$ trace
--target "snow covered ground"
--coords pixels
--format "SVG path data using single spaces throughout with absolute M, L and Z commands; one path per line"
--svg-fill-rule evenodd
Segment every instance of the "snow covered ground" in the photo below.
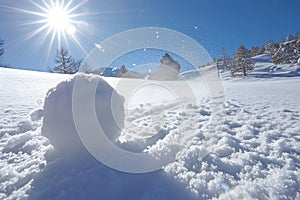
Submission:
M 226 114 L 225 123 L 217 127 L 222 129 L 217 142 L 213 145 L 210 153 L 204 156 L 203 138 L 207 136 L 207 127 L 212 115 L 209 96 L 204 83 L 200 80 L 191 81 L 191 86 L 200 88 L 196 103 L 187 101 L 179 108 L 173 95 L 158 100 L 164 102 L 164 107 L 154 100 L 150 103 L 146 101 L 153 95 L 147 89 L 141 94 L 149 94 L 146 99 L 137 94 L 123 100 L 130 107 L 124 110 L 124 124 L 121 123 L 120 136 L 115 139 L 116 144 L 133 151 L 148 151 L 155 154 L 173 149 L 177 150 L 176 160 L 170 163 L 161 170 L 143 174 L 132 174 L 117 171 L 102 164 L 91 156 L 80 143 L 73 120 L 71 99 L 74 80 L 71 76 L 0 68 L 0 199 L 256 199 L 300 199 L 300 94 L 298 90 L 300 79 L 298 66 L 275 66 L 270 63 L 257 63 L 256 71 L 247 78 L 230 79 L 227 73 L 223 74 L 226 99 L 223 106 Z M 120 95 L 126 96 L 124 88 L 137 84 L 140 80 L 122 79 L 122 84 L 118 85 L 120 79 L 112 78 L 105 78 L 98 88 L 103 93 L 116 90 Z M 82 79 L 91 81 L 100 78 L 80 75 Z M 102 108 L 100 95 L 99 113 Z M 174 82 L 178 87 L 182 87 L 179 82 Z

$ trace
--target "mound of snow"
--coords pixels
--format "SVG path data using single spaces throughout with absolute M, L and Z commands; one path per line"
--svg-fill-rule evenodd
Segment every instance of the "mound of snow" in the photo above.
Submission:
M 81 74 L 76 76 L 69 80 L 63 81 L 54 88 L 49 91 L 46 97 L 44 107 L 44 114 L 42 130 L 42 134 L 48 138 L 58 152 L 65 153 L 77 154 L 75 153 L 85 152 L 85 148 L 82 144 L 78 135 L 74 122 L 72 107 L 73 100 L 72 97 L 75 78 L 80 87 L 75 88 L 77 89 L 79 94 L 83 93 L 83 90 L 87 91 L 92 90 L 90 86 L 92 81 L 97 81 L 98 83 L 95 95 L 95 110 L 101 127 L 106 135 L 111 141 L 115 141 L 120 134 L 120 129 L 123 126 L 124 114 L 123 104 L 124 100 L 122 96 L 118 95 L 116 91 L 105 81 L 100 76 L 86 75 Z M 79 101 L 77 106 L 83 107 L 87 97 L 85 96 L 80 96 Z M 114 97 L 114 108 L 119 112 L 113 113 L 111 102 L 112 102 L 112 97 Z M 79 120 L 88 122 L 87 116 L 82 116 Z
M 256 63 L 254 70 L 249 75 L 249 77 L 256 78 L 264 79 L 267 80 L 267 78 L 283 79 L 289 77 L 296 77 L 300 76 L 300 67 L 296 64 L 284 64 L 276 65 L 272 63 Z

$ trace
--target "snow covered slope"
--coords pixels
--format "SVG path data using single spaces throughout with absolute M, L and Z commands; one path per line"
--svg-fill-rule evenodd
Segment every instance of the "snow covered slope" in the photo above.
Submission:
M 260 54 L 262 55 L 258 55 L 251 58 L 253 61 L 258 62 L 271 63 L 272 61 L 272 55 L 270 54 Z
M 251 58 L 256 62 L 255 66 L 254 71 L 249 74 L 250 76 L 251 77 L 264 79 L 273 78 L 277 79 L 289 77 L 295 77 L 300 76 L 300 65 L 298 64 L 284 64 L 278 65 L 271 63 L 272 60 L 271 55 L 267 54 L 262 54 Z
M 41 135 L 41 121 L 43 106 L 45 95 L 49 88 L 55 86 L 61 81 L 69 77 L 65 75 L 52 75 L 48 73 L 37 72 L 0 68 L 0 149 L 1 153 L 0 162 L 0 199 L 20 199 L 28 197 L 28 193 L 31 187 L 33 179 L 37 177 L 36 175 L 43 169 L 46 163 L 45 154 L 47 150 L 52 148 L 47 139 Z
M 290 77 L 286 76 L 269 78 L 262 76 L 224 81 L 226 96 L 224 107 L 226 115 L 225 123 L 221 125 L 222 131 L 209 154 L 204 157 L 203 139 L 207 134 L 207 126 L 212 115 L 210 99 L 204 83 L 200 80 L 191 80 L 191 87 L 199 87 L 199 97 L 197 103 L 186 100 L 183 106 L 179 108 L 172 95 L 158 100 L 164 102 L 164 107 L 153 99 L 149 104 L 151 95 L 148 90 L 124 100 L 127 106 L 123 118 L 124 122 L 115 141 L 116 144 L 133 151 L 149 151 L 153 153 L 160 153 L 176 147 L 177 152 L 176 160 L 166 166 L 161 170 L 144 174 L 130 174 L 117 171 L 100 163 L 86 151 L 80 142 L 71 143 L 76 135 L 69 107 L 64 105 L 71 105 L 70 96 L 73 85 L 72 76 L 6 69 L 0 68 L 0 152 L 0 199 L 199 199 L 300 199 L 300 94 L 297 89 L 300 83 L 300 77 L 296 76 Z M 105 78 L 100 89 L 104 95 L 108 88 L 126 96 L 125 88 L 144 80 Z M 75 153 L 67 146 L 71 144 L 77 145 L 81 150 Z M 81 75 L 84 80 L 100 79 L 98 77 Z M 184 78 L 193 78 L 193 72 L 184 74 Z M 61 124 L 49 123 L 64 119 Z M 65 148 L 58 148 L 59 144 L 65 144 Z M 64 115 L 51 111 L 55 111 L 60 110 Z M 148 93 L 147 99 L 141 97 Z M 53 134 L 51 139 L 51 130 L 56 130 Z M 41 130 L 47 128 L 47 134 Z M 261 66 L 267 68 L 267 63 Z M 46 96 L 46 91 L 52 88 Z M 174 82 L 180 86 L 181 82 Z M 159 95 L 162 91 L 156 91 Z
M 271 79 L 273 80 L 271 81 L 278 80 L 284 80 L 288 78 L 288 79 L 296 77 L 296 78 L 300 76 L 300 64 L 281 64 L 277 65 L 270 62 L 272 60 L 269 54 L 263 54 L 250 58 L 255 62 L 255 66 L 253 71 L 248 74 L 247 77 L 239 77 L 232 79 L 229 71 L 225 71 L 221 72 L 223 80 L 240 81 L 243 79 L 246 81 L 267 81 Z

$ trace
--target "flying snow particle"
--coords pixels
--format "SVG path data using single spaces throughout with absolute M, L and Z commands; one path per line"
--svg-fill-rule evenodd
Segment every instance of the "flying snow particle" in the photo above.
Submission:
M 104 50 L 103 46 L 97 43 L 96 43 L 93 45 L 101 51 L 104 52 Z
M 159 37 L 159 33 L 160 32 L 156 31 L 156 36 L 157 40 Z

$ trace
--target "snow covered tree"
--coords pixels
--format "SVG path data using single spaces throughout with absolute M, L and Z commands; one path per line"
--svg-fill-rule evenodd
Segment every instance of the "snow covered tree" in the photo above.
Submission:
M 286 36 L 285 41 L 286 42 L 292 41 L 294 38 L 294 36 L 290 34 Z
M 297 61 L 297 53 L 296 46 L 297 42 L 295 41 L 288 41 L 290 42 L 281 43 L 279 48 L 277 52 L 276 51 L 272 57 L 272 59 L 273 63 L 277 64 L 281 64 L 296 63 Z
M 264 47 L 252 47 L 250 50 L 251 57 L 253 57 L 264 53 L 265 49 Z
M 283 63 L 285 58 L 284 59 L 285 55 L 284 57 L 285 52 L 284 54 L 284 50 L 281 45 L 280 47 L 272 56 L 272 61 L 274 64 L 278 64 Z
M 234 65 L 234 61 L 232 57 L 230 57 L 226 50 L 223 48 L 222 47 L 221 57 L 222 55 L 221 59 L 217 59 L 217 64 L 218 74 L 219 76 L 219 71 L 222 67 L 224 71 L 225 70 L 229 70 L 230 71 L 232 76 L 234 77 L 234 72 L 235 68 Z
M 295 39 L 298 40 L 300 40 L 300 32 L 297 32 L 295 35 Z
M 78 61 L 74 61 L 76 60 L 71 56 L 69 54 L 67 50 L 63 48 L 62 48 L 58 50 L 57 53 L 55 61 L 56 65 L 57 63 L 58 65 L 54 67 L 54 71 L 61 73 L 68 74 L 73 74 L 79 71 L 79 68 L 82 62 L 82 60 Z
M 278 64 L 284 64 L 293 63 L 297 63 L 298 60 L 300 56 L 300 33 L 296 33 L 295 36 L 289 34 L 282 43 L 278 44 L 279 47 L 278 47 L 274 53 L 272 53 L 272 59 L 273 63 Z
M 160 62 L 163 66 L 164 65 L 168 66 L 179 72 L 180 68 L 180 64 L 176 61 L 167 53 L 165 53 L 160 60 Z
M 238 49 L 236 53 L 234 55 L 234 64 L 233 73 L 234 73 L 238 72 L 243 74 L 245 76 L 247 75 L 249 71 L 253 70 L 254 66 L 254 62 L 250 59 L 251 56 L 250 51 L 245 48 L 245 46 L 241 45 Z
M 274 55 L 275 53 L 276 52 L 277 52 L 279 48 L 279 44 L 277 43 L 272 42 L 274 41 L 270 41 L 269 43 L 264 46 L 265 50 L 265 53 L 270 53 L 268 54 Z
M 158 68 L 157 72 L 151 74 L 151 75 L 150 79 L 159 80 L 176 80 L 179 73 L 180 68 L 180 64 L 176 61 L 167 53 L 165 53 L 160 60 L 160 64 L 158 67 Z
M 294 56 L 297 61 L 297 63 L 300 63 L 299 61 L 300 59 L 300 37 L 299 40 L 296 41 L 294 48 Z
M 232 60 L 225 49 L 223 47 L 222 52 L 222 56 L 223 66 L 226 68 L 224 69 L 230 70 L 232 67 Z

